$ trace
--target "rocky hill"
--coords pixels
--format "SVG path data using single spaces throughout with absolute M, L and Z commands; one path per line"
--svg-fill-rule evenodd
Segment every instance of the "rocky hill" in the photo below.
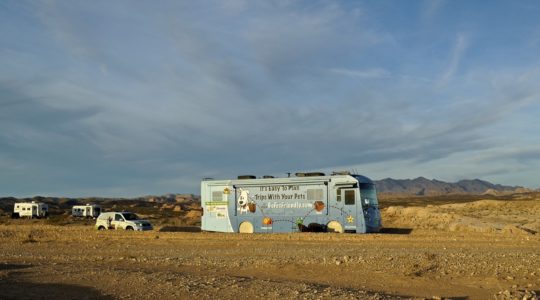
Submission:
M 396 179 L 388 178 L 376 181 L 377 189 L 378 193 L 397 195 L 406 195 L 429 196 L 455 194 L 482 194 L 501 195 L 506 194 L 527 192 L 531 190 L 517 186 L 506 186 L 498 184 L 493 184 L 489 182 L 478 179 L 468 180 L 462 180 L 454 183 L 450 183 L 434 179 L 432 180 L 423 177 L 419 177 L 415 179 Z

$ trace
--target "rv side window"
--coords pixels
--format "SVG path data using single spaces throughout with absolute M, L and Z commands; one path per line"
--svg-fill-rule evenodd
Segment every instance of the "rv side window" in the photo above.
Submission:
M 346 190 L 345 193 L 345 205 L 354 205 L 355 203 L 355 191 L 353 190 Z
M 323 189 L 308 189 L 307 192 L 307 200 L 310 201 L 319 201 L 323 200 Z
M 124 221 L 124 219 L 121 214 L 116 214 L 115 217 L 115 221 Z
M 337 190 L 336 199 L 337 202 L 341 202 L 341 196 L 342 188 L 338 188 Z

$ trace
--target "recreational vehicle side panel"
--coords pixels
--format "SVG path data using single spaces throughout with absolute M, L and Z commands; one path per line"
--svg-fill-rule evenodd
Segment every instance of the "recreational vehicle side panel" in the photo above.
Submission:
M 203 210 L 203 215 L 201 219 L 201 229 L 207 231 L 233 232 L 233 227 L 231 223 L 230 215 L 232 212 L 230 204 L 234 201 L 233 196 L 233 188 L 226 182 L 219 182 L 203 181 L 201 184 L 201 203 Z
M 256 233 L 311 231 L 348 232 L 362 233 L 379 231 L 380 225 L 380 214 L 378 210 L 378 204 L 373 182 L 366 177 L 358 175 L 344 175 L 340 174 L 329 176 L 302 176 L 283 178 L 263 178 L 257 179 L 252 176 L 245 176 L 241 179 L 235 180 L 205 180 L 201 182 L 201 199 L 203 210 L 202 224 L 201 229 L 210 231 Z
M 239 224 L 249 222 L 253 228 L 253 232 L 295 232 L 310 224 L 319 224 L 325 220 L 328 216 L 329 211 L 328 200 L 328 186 L 323 181 L 306 183 L 285 181 L 277 182 L 272 182 L 266 183 L 262 182 L 253 184 L 238 182 L 235 185 L 235 207 L 234 211 Z

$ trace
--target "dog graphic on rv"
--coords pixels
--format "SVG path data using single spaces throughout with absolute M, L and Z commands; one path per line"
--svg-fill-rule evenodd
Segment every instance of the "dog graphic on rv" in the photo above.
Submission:
M 250 191 L 246 190 L 239 189 L 240 195 L 237 200 L 239 208 L 240 214 L 249 213 L 247 212 L 254 213 L 256 210 L 256 204 L 252 201 L 249 200 L 249 192 Z

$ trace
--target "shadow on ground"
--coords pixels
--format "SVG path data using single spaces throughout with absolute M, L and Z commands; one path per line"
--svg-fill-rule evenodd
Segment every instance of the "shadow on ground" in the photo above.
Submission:
M 0 283 L 1 299 L 114 299 L 114 297 L 102 294 L 99 290 L 89 287 L 71 284 L 41 283 L 37 283 L 25 281 L 23 277 L 26 273 L 21 270 L 31 269 L 33 265 L 11 264 L 0 264 Z
M 382 228 L 380 231 L 380 233 L 385 234 L 398 234 L 405 235 L 412 234 L 410 233 L 414 230 L 411 228 Z
M 200 227 L 190 226 L 164 226 L 158 231 L 163 232 L 201 232 L 201 231 Z

